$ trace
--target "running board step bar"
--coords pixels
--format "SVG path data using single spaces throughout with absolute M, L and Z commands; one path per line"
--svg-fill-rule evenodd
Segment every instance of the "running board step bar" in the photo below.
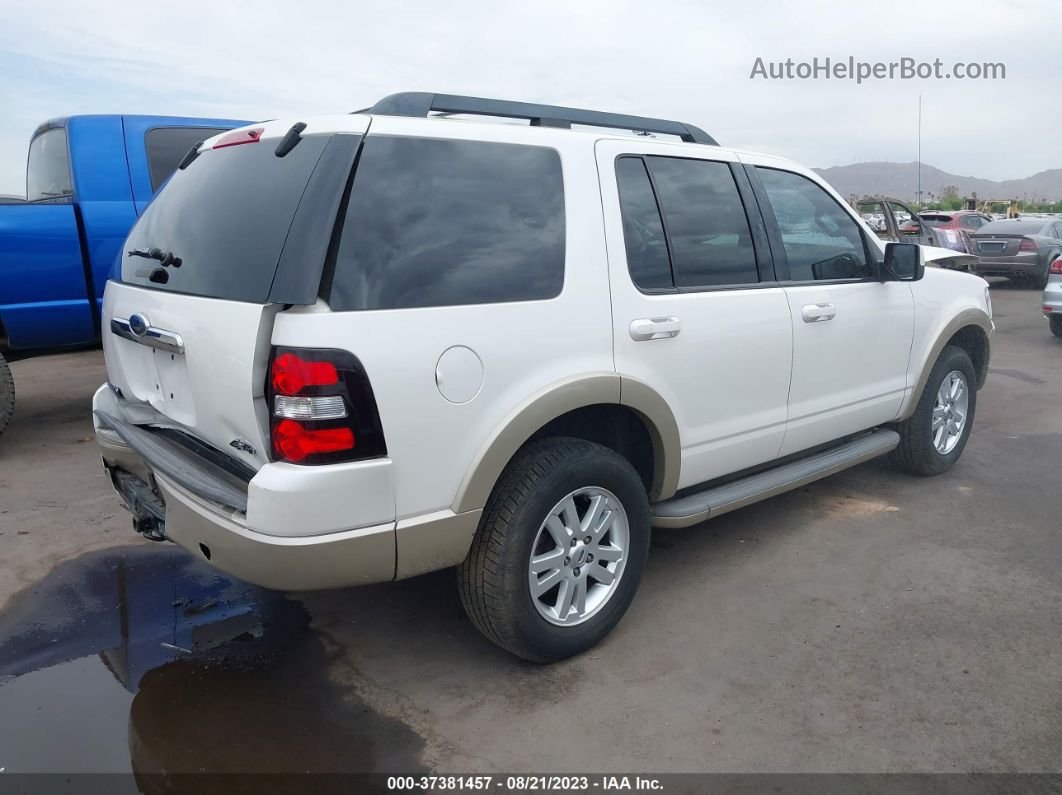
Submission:
M 837 447 L 722 485 L 684 496 L 657 503 L 651 506 L 653 526 L 665 528 L 688 527 L 708 519 L 802 486 L 890 452 L 898 446 L 900 435 L 893 430 L 879 429 Z

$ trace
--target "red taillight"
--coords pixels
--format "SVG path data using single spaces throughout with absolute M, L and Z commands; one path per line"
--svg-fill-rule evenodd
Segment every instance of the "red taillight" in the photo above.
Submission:
M 362 364 L 352 353 L 343 350 L 296 347 L 273 347 L 265 387 L 265 399 L 270 412 L 270 432 L 274 459 L 307 466 L 332 464 L 373 458 L 386 455 L 386 447 L 378 409 L 370 382 Z
M 1034 252 L 1038 251 L 1038 246 L 1035 241 L 1025 237 L 1021 242 L 1019 248 L 1019 252 Z
M 307 428 L 301 423 L 294 420 L 283 419 L 273 427 L 273 443 L 276 452 L 289 461 L 298 462 L 313 454 L 332 453 L 355 449 L 355 438 L 352 430 L 348 427 L 313 430 Z
M 337 369 L 333 363 L 326 361 L 306 361 L 291 353 L 285 353 L 274 359 L 271 370 L 271 384 L 278 393 L 289 396 L 296 395 L 308 386 L 325 386 L 337 384 L 339 380 Z
M 1054 260 L 1051 264 L 1049 270 L 1049 274 L 1062 275 L 1062 256 Z
M 248 130 L 240 130 L 229 133 L 220 138 L 211 148 L 216 149 L 250 143 L 255 143 L 259 141 L 264 131 L 264 128 L 255 128 Z

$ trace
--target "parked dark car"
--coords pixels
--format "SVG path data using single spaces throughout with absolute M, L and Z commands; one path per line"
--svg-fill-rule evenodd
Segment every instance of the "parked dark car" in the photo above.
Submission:
M 1062 255 L 1062 220 L 1051 218 L 1020 218 L 994 221 L 984 225 L 973 236 L 974 252 L 980 258 L 973 271 L 982 276 L 1005 276 L 1014 281 L 1023 281 L 1041 290 L 1046 287 L 1051 264 Z
M 957 210 L 955 211 L 930 211 L 921 213 L 919 218 L 935 230 L 940 246 L 966 253 L 975 253 L 970 239 L 973 234 L 986 224 L 991 223 L 993 219 L 985 214 L 975 210 Z

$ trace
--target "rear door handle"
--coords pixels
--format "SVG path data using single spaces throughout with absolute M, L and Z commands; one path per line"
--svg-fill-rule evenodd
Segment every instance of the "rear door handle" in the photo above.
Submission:
M 629 330 L 631 338 L 636 341 L 644 341 L 674 337 L 678 335 L 681 327 L 679 319 L 675 317 L 661 317 L 659 318 L 646 318 L 633 320 L 630 325 Z
M 802 309 L 802 318 L 805 323 L 811 323 L 827 321 L 835 317 L 835 309 L 833 303 L 806 304 Z

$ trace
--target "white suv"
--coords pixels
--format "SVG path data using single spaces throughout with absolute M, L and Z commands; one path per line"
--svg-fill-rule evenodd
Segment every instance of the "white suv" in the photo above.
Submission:
M 991 308 L 983 279 L 923 265 L 955 252 L 881 243 L 855 212 L 812 171 L 778 158 L 728 150 L 695 127 L 671 121 L 435 94 L 399 94 L 363 112 L 298 122 L 272 121 L 224 134 L 196 147 L 132 230 L 105 296 L 103 310 L 108 381 L 93 398 L 97 435 L 111 480 L 146 537 L 171 540 L 238 578 L 280 589 L 328 588 L 393 580 L 455 565 L 467 614 L 487 637 L 528 660 L 553 661 L 584 650 L 607 634 L 629 607 L 644 569 L 651 527 L 684 527 L 889 452 L 903 468 L 924 475 L 945 472 L 964 451 L 988 363 Z

